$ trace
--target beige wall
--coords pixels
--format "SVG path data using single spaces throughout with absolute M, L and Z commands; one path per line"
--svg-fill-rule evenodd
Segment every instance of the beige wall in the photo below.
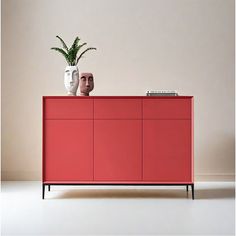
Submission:
M 232 180 L 234 176 L 234 65 L 234 0 L 228 0 L 85 0 L 2 0 L 2 180 L 41 180 L 41 99 L 43 95 L 65 95 L 63 80 L 63 70 L 66 65 L 64 59 L 49 48 L 53 46 L 61 46 L 54 36 L 59 35 L 64 38 L 66 42 L 72 43 L 73 39 L 78 35 L 91 46 L 96 46 L 98 50 L 87 53 L 79 65 L 80 71 L 90 71 L 94 73 L 95 79 L 95 89 L 92 95 L 145 95 L 145 91 L 151 89 L 177 89 L 181 95 L 195 95 L 195 180 Z

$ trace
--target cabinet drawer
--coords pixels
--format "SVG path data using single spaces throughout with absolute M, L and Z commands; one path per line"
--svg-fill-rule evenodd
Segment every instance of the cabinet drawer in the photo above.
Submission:
M 119 99 L 113 98 L 115 99 L 94 99 L 94 119 L 140 119 L 142 118 L 141 99 Z
M 93 119 L 93 100 L 91 99 L 83 99 L 77 98 L 73 99 L 69 98 L 65 99 L 50 98 L 46 98 L 44 101 L 44 118 L 47 119 Z
M 146 119 L 191 119 L 191 109 L 192 100 L 191 98 L 181 99 L 170 99 L 172 98 L 165 99 L 160 98 L 156 99 L 143 99 L 143 118 Z

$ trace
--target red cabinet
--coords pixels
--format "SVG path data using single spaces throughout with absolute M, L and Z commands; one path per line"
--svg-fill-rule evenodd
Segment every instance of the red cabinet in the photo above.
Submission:
M 141 120 L 94 120 L 94 180 L 97 181 L 101 180 L 118 181 L 138 181 L 142 180 L 142 124 Z
M 173 184 L 192 185 L 193 191 L 193 97 L 189 96 L 163 97 L 132 96 L 128 97 L 114 96 L 75 97 L 55 96 L 43 97 L 43 186 L 55 184 Z

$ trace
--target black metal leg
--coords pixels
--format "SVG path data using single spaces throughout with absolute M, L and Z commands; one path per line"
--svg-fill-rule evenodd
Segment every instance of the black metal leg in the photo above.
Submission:
M 192 190 L 192 198 L 194 201 L 194 184 L 191 184 Z
M 186 185 L 186 189 L 187 193 L 189 189 L 189 185 L 191 185 L 192 194 L 192 198 L 193 200 L 195 199 L 194 194 L 194 184 L 168 184 L 171 185 L 175 185 L 173 186 L 180 185 Z M 51 184 L 50 186 L 50 184 L 42 184 L 42 199 L 46 198 L 45 197 L 45 189 L 46 185 L 48 185 L 48 191 L 50 191 Z M 169 185 L 167 184 L 137 184 L 140 185 Z M 60 185 L 82 185 L 85 183 L 79 184 L 66 184 L 60 183 Z M 117 185 L 133 185 L 131 184 L 114 184 Z M 105 185 L 114 185 L 112 184 L 108 184 L 110 183 L 106 184 Z M 98 184 L 100 185 L 104 185 L 105 184 Z M 58 183 L 57 185 L 59 185 Z M 95 185 L 97 185 L 96 183 Z
M 45 185 L 43 183 L 42 185 L 42 199 L 44 199 L 45 189 Z

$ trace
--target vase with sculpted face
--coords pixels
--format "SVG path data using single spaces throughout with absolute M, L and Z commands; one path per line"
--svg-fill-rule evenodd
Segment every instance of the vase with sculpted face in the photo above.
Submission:
M 79 84 L 80 92 L 80 96 L 89 96 L 89 93 L 93 90 L 94 86 L 94 80 L 93 75 L 94 74 L 86 72 L 88 73 L 81 73 L 80 75 Z
M 71 96 L 76 96 L 77 88 L 78 90 L 79 80 L 79 72 L 77 66 L 68 66 L 65 68 L 64 81 L 65 87 L 67 91 L 67 94 Z

